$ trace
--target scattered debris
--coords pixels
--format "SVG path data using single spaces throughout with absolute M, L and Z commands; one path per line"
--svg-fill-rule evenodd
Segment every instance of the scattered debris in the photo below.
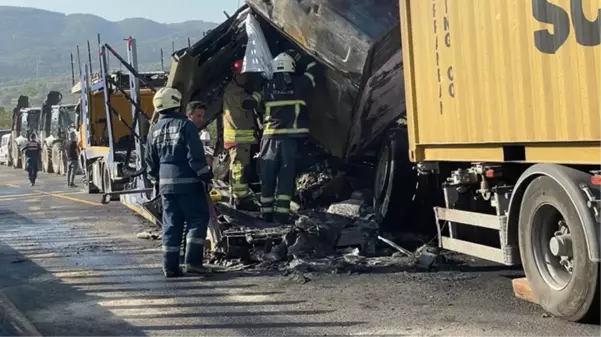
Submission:
M 297 194 L 302 208 L 307 209 L 327 206 L 337 201 L 347 199 L 351 196 L 352 188 L 348 177 L 345 173 L 340 171 L 331 163 L 327 159 L 326 161 L 317 163 L 311 166 L 297 178 Z
M 161 239 L 161 235 L 160 234 L 153 231 L 144 231 L 139 233 L 135 236 L 139 239 L 152 240 L 157 240 Z
M 401 247 L 392 241 L 382 237 L 383 236 L 378 236 L 378 239 L 388 244 L 399 251 L 401 253 L 409 257 L 413 257 L 413 253 Z
M 439 258 L 440 254 L 440 250 L 438 247 L 434 247 L 429 245 L 423 245 L 416 250 L 415 255 L 417 262 L 418 267 L 429 271 L 433 267 L 434 267 Z
M 277 271 L 297 282 L 307 283 L 321 273 L 349 274 L 382 271 L 402 271 L 417 270 L 421 264 L 433 266 L 424 259 L 434 253 L 424 248 L 414 254 L 379 235 L 380 229 L 374 215 L 369 194 L 362 192 L 355 192 L 352 199 L 331 204 L 328 208 L 302 209 L 293 224 L 285 225 L 277 225 L 263 222 L 245 213 L 231 210 L 225 204 L 218 207 L 229 228 L 223 232 L 223 238 L 210 261 L 229 271 L 249 269 L 268 271 Z M 378 250 L 379 239 L 401 252 L 393 254 L 390 249 Z

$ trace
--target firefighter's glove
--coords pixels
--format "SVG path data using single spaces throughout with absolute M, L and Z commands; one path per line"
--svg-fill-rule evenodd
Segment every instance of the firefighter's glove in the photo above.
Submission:
M 204 171 L 199 173 L 198 175 L 202 182 L 206 184 L 209 182 L 211 182 L 214 176 L 211 169 L 207 170 L 209 171 Z

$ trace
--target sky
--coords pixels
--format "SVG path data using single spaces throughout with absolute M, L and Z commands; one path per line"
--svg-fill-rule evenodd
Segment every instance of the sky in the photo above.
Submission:
M 125 18 L 138 17 L 146 18 L 163 23 L 173 23 L 191 20 L 200 20 L 220 23 L 225 19 L 224 10 L 230 15 L 238 8 L 238 4 L 242 5 L 245 0 L 169 0 L 165 1 L 133 0 L 102 0 L 101 2 L 85 0 L 0 0 L 0 6 L 10 6 L 31 7 L 69 14 L 80 13 L 93 14 L 112 21 L 117 21 Z M 153 1 L 157 5 L 152 5 Z

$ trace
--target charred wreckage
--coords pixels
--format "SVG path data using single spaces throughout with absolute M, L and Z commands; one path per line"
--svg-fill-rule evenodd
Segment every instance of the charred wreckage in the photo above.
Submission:
M 204 101 L 207 105 L 206 125 L 216 122 L 217 128 L 214 167 L 216 177 L 211 195 L 218 215 L 214 230 L 219 231 L 219 241 L 214 243 L 214 261 L 240 261 L 242 265 L 284 263 L 298 267 L 300 261 L 327 259 L 330 267 L 357 260 L 359 256 L 376 256 L 379 244 L 384 241 L 389 249 L 386 254 L 394 252 L 415 261 L 422 253 L 415 255 L 381 236 L 385 232 L 391 236 L 400 231 L 416 231 L 412 224 L 418 222 L 421 205 L 417 205 L 416 190 L 417 175 L 409 161 L 404 99 L 403 70 L 400 37 L 398 0 L 350 2 L 340 0 L 290 1 L 274 2 L 259 0 L 248 0 L 246 5 L 192 46 L 173 53 L 172 67 L 167 85 L 179 89 L 183 95 L 184 105 L 191 101 Z M 223 90 L 231 78 L 231 64 L 238 59 L 244 59 L 247 66 L 262 60 L 249 60 L 249 54 L 273 55 L 292 49 L 312 57 L 327 69 L 309 101 L 310 140 L 298 161 L 297 187 L 292 210 L 296 222 L 286 225 L 264 222 L 254 213 L 235 210 L 228 203 L 227 171 L 229 158 L 223 148 L 223 131 L 221 122 Z M 156 198 L 144 205 L 160 224 L 161 215 L 160 202 Z M 258 166 L 254 164 L 252 189 L 259 193 Z M 392 175 L 401 175 L 407 179 L 392 180 Z

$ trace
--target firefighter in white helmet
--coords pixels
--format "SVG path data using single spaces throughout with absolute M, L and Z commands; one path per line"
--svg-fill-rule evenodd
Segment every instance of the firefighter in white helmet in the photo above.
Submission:
M 244 102 L 247 107 L 255 108 L 260 104 L 264 104 L 264 128 L 261 141 L 260 158 L 261 193 L 261 212 L 264 220 L 285 223 L 289 221 L 290 202 L 294 192 L 296 173 L 296 167 L 295 162 L 299 144 L 307 139 L 309 134 L 307 106 L 309 96 L 316 85 L 316 74 L 318 67 L 314 61 L 307 64 L 302 74 L 296 74 L 297 61 L 303 61 L 300 55 L 295 59 L 288 53 L 282 53 L 272 60 L 272 66 L 274 73 L 273 79 L 267 82 L 262 92 L 256 92 Z
M 191 273 L 204 273 L 203 262 L 204 243 L 209 219 L 208 207 L 204 185 L 212 179 L 212 172 L 206 161 L 203 146 L 198 136 L 197 127 L 181 111 L 182 94 L 176 89 L 167 87 L 158 90 L 153 99 L 154 108 L 160 115 L 160 120 L 150 129 L 145 157 L 149 177 L 158 182 L 163 208 L 163 246 L 163 269 L 166 277 L 180 276 L 182 272 L 179 265 L 180 247 L 184 230 L 184 222 L 187 223 L 188 233 L 186 239 L 185 262 L 185 271 Z

